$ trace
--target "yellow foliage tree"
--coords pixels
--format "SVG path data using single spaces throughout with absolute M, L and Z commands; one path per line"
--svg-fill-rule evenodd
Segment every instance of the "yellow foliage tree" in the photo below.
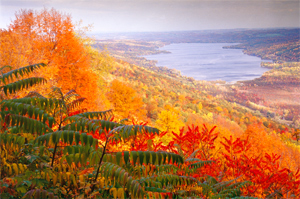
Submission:
M 202 110 L 203 106 L 201 102 L 199 102 L 198 107 L 199 110 Z
M 179 129 L 184 126 L 184 124 L 180 119 L 180 115 L 179 111 L 168 105 L 166 105 L 164 110 L 159 114 L 158 113 L 158 118 L 156 121 L 156 126 L 162 131 L 166 131 L 171 132 L 173 131 L 177 133 L 178 131 L 179 133 Z
M 119 119 L 127 118 L 130 119 L 134 119 L 136 116 L 136 119 L 142 119 L 144 116 L 146 112 L 144 108 L 143 107 L 144 104 L 141 97 L 138 96 L 136 91 L 129 86 L 117 80 L 113 80 L 110 87 L 109 88 L 109 92 L 107 93 L 107 97 L 108 99 L 112 104 L 114 108 L 114 111 Z
M 171 132 L 179 133 L 179 129 L 184 126 L 184 124 L 180 119 L 180 112 L 169 105 L 166 105 L 164 110 L 158 115 L 158 119 L 156 121 L 156 126 L 159 130 L 163 131 L 167 131 L 168 133 L 164 136 L 163 141 L 166 143 L 171 140 L 172 136 Z

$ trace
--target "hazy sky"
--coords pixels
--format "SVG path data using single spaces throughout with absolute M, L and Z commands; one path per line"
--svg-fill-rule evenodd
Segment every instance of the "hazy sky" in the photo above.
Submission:
M 62 12 L 71 14 L 74 22 L 78 21 L 82 19 L 84 24 L 94 24 L 93 32 L 114 32 L 147 31 L 165 31 L 188 30 L 224 29 L 241 28 L 258 28 L 281 27 L 300 27 L 299 16 L 300 9 L 299 0 L 235 0 L 231 1 L 227 0 L 0 0 L 0 28 L 6 28 L 7 26 L 14 17 L 14 13 L 21 9 L 31 9 L 54 8 Z

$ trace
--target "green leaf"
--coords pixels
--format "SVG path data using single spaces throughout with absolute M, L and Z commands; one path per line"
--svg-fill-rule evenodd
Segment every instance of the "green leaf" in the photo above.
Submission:
M 67 163 L 68 163 L 70 167 L 72 163 L 72 159 L 71 156 L 67 155 L 69 156 L 66 156 Z
M 171 154 L 172 158 L 172 163 L 173 165 L 176 161 L 177 163 L 178 158 L 177 160 L 177 155 L 175 154 Z
M 69 132 L 63 132 L 64 143 L 68 143 L 68 138 Z
M 69 135 L 69 144 L 72 145 L 73 144 L 73 140 L 74 134 L 72 133 L 67 134 Z
M 130 156 L 131 154 L 133 161 L 134 166 L 135 165 L 138 157 L 138 155 L 136 151 L 131 151 Z
M 80 134 L 81 133 L 77 132 L 75 134 L 75 139 L 76 145 L 79 145 L 80 138 Z
M 149 151 L 145 151 L 145 164 L 148 165 L 150 161 L 150 152 Z
M 18 192 L 23 194 L 26 193 L 27 189 L 27 187 L 23 186 L 19 186 L 21 187 L 17 187 L 16 190 Z
M 48 119 L 49 123 L 49 127 L 52 128 L 54 120 L 54 118 L 53 117 L 49 117 Z
M 166 153 L 162 153 L 163 157 L 163 163 L 161 164 L 165 164 L 167 155 Z
M 110 110 L 98 112 L 87 112 L 80 114 L 76 115 L 78 116 L 87 117 L 85 118 L 92 119 L 108 119 L 108 117 L 112 115 L 112 109 L 110 109 Z
M 140 165 L 143 165 L 144 159 L 145 154 L 144 153 L 143 151 L 138 151 L 140 163 Z
M 162 163 L 162 161 L 163 155 L 160 153 L 157 154 L 158 158 L 158 165 L 161 165 Z
M 8 89 L 9 93 L 10 94 L 14 94 L 16 92 L 25 88 L 28 88 L 30 85 L 30 87 L 36 84 L 38 84 L 46 82 L 47 81 L 43 78 L 39 77 L 32 77 L 34 78 L 29 78 L 16 81 L 17 82 L 10 83 L 0 87 L 0 89 L 3 89 L 5 93 L 6 96 L 8 94 L 7 91 Z
M 208 160 L 206 161 L 201 161 L 191 164 L 188 166 L 190 169 L 195 168 L 199 168 L 204 166 L 205 165 L 210 164 L 214 161 Z
M 88 138 L 88 142 L 91 147 L 92 145 L 94 141 L 94 140 L 93 136 L 89 135 Z
M 2 74 L 1 78 L 4 84 L 6 83 L 5 80 L 6 78 L 8 81 L 13 80 L 13 76 L 14 74 L 15 78 L 18 78 L 20 74 L 21 78 L 24 74 L 28 74 L 34 71 L 34 70 L 39 68 L 42 67 L 46 66 L 46 65 L 42 63 L 38 63 L 38 64 L 31 65 L 23 67 L 17 69 L 11 70 L 9 72 Z M 4 66 L 7 67 L 11 67 L 9 66 Z M 2 68 L 4 68 L 3 66 Z
M 124 159 L 126 166 L 129 160 L 129 151 L 124 151 Z
M 74 152 L 73 153 L 74 149 L 74 148 L 70 146 L 68 146 L 66 147 L 69 155 L 73 154 Z
M 81 136 L 81 140 L 84 144 L 85 145 L 89 144 L 88 143 L 88 138 L 86 133 L 82 133 Z
M 55 144 L 57 144 L 57 135 L 58 134 L 54 133 L 52 135 L 52 142 Z
M 167 163 L 170 163 L 171 159 L 171 154 L 169 153 L 167 153 L 168 158 L 167 162 L 168 161 Z
M 118 165 L 120 165 L 120 161 L 122 156 L 122 152 L 117 152 L 116 155 L 116 161 Z
M 156 153 L 152 151 L 150 152 L 151 154 L 152 160 L 152 164 L 155 164 L 156 158 Z

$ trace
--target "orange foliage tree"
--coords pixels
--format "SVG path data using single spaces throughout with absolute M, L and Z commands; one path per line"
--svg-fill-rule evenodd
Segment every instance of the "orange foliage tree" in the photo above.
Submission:
M 76 35 L 74 31 L 74 26 L 69 15 L 63 14 L 53 9 L 50 10 L 45 9 L 35 12 L 31 10 L 22 10 L 16 13 L 16 18 L 12 22 L 7 30 L 1 30 L 1 44 L 0 53 L 4 55 L 9 55 L 1 59 L 1 65 L 10 65 L 14 68 L 18 68 L 22 65 L 42 62 L 47 64 L 48 67 L 39 72 L 50 82 L 50 86 L 60 87 L 64 93 L 65 92 L 73 89 L 78 91 L 79 94 L 87 97 L 85 105 L 88 109 L 96 108 L 99 104 L 97 104 L 98 99 L 97 76 L 90 70 L 90 59 L 89 55 L 86 51 L 84 45 Z

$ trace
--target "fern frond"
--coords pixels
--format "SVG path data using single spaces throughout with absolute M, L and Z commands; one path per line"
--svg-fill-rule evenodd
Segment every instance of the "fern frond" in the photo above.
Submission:
M 11 71 L 12 67 L 8 65 L 6 65 L 2 67 L 1 66 L 0 70 L 3 76 L 4 73 L 1 71 L 4 70 L 5 68 L 9 68 Z
M 64 95 L 59 87 L 52 87 L 52 91 L 49 93 L 49 97 L 51 98 L 62 99 L 64 98 Z
M 113 138 L 112 139 L 116 141 L 121 141 L 122 139 L 125 140 L 131 137 L 132 136 L 137 136 L 138 131 L 139 132 L 142 133 L 146 133 L 159 134 L 159 130 L 156 128 L 151 127 L 142 125 L 124 125 L 115 128 L 109 132 L 109 134 L 113 134 Z
M 31 98 L 35 97 L 40 98 L 46 98 L 44 96 L 39 93 L 35 91 L 32 91 L 28 93 L 25 97 L 25 98 L 30 97 Z
M 197 158 L 189 158 L 185 160 L 185 162 L 189 162 L 202 161 L 201 159 Z
M 124 186 L 126 186 L 127 190 L 130 191 L 132 198 L 144 198 L 145 194 L 146 194 L 143 187 L 141 185 L 138 180 L 134 180 L 128 173 L 127 171 L 120 166 L 112 163 L 106 162 L 104 162 L 101 166 L 101 173 L 103 177 L 108 180 L 109 178 L 114 179 L 118 182 Z
M 35 98 L 31 98 L 31 104 L 45 110 L 45 111 L 52 112 L 54 108 L 55 109 L 59 107 L 61 102 L 60 101 L 60 100 L 52 98 L 45 98 L 41 97 L 43 98 L 33 97 Z
M 3 103 L 7 101 L 10 101 L 15 103 L 30 104 L 34 106 L 36 106 L 40 108 L 40 109 L 49 110 L 47 109 L 51 110 L 59 105 L 59 100 L 50 98 L 46 98 L 42 97 L 41 98 L 37 97 L 23 97 L 25 98 L 12 99 L 8 100 L 4 100 Z
M 190 155 L 189 156 L 187 159 L 195 158 L 196 155 L 199 150 L 198 148 L 197 150 L 196 150 Z
M 12 94 L 14 94 L 16 92 L 26 88 L 27 89 L 32 86 L 38 84 L 44 83 L 47 81 L 43 78 L 39 77 L 32 77 L 34 78 L 29 78 L 20 80 L 0 87 L 0 89 L 4 91 L 5 95 Z
M 4 134 L 0 134 L 0 144 L 3 145 L 7 145 L 11 147 L 13 147 L 10 145 L 14 144 L 12 145 L 18 145 L 19 147 L 23 146 L 25 142 L 25 138 L 21 136 L 11 134 L 3 133 Z
M 257 197 L 243 196 L 238 196 L 236 197 L 227 197 L 224 199 L 261 199 Z
M 193 169 L 196 168 L 196 169 L 204 166 L 205 165 L 210 164 L 214 161 L 210 160 L 206 160 L 208 161 L 202 161 L 194 163 L 193 163 L 189 165 L 188 166 L 189 169 Z
M 58 199 L 57 195 L 56 197 L 52 192 L 45 191 L 47 190 L 37 189 L 33 189 L 29 191 L 23 196 L 24 199 L 41 198 L 49 198 Z
M 27 115 L 31 118 L 34 116 L 35 119 L 40 121 L 44 123 L 45 125 L 46 121 L 50 122 L 50 120 L 53 120 L 53 117 L 52 117 L 43 110 L 32 105 L 28 104 L 20 103 L 10 100 L 6 101 L 1 102 L 2 106 L 1 108 L 3 112 L 5 110 L 10 112 L 13 113 L 24 116 Z
M 198 181 L 198 180 L 192 177 L 188 176 L 180 176 L 172 174 L 162 174 L 155 177 L 155 176 L 151 178 L 154 178 L 164 186 L 168 186 L 169 185 L 173 186 L 182 185 L 188 185 L 199 182 Z
M 63 98 L 67 101 L 71 100 L 69 99 L 73 97 L 75 98 L 79 96 L 79 94 L 77 94 L 75 90 L 71 89 L 73 90 L 71 90 L 64 94 L 66 95 L 63 95 Z
M 90 132 L 91 130 L 94 134 L 97 130 L 104 130 L 108 131 L 113 129 L 116 127 L 120 126 L 120 124 L 118 123 L 105 120 L 91 120 L 85 117 L 80 117 L 82 116 L 74 115 L 76 116 L 71 116 L 67 118 L 65 118 L 71 122 L 72 123 L 67 125 L 62 129 L 68 129 L 78 131 L 82 131 L 82 132 L 86 131 Z M 100 135 L 102 132 L 103 131 L 99 131 Z
M 156 191 L 152 190 L 148 190 L 146 189 L 153 188 L 162 188 L 162 184 L 159 182 L 154 179 L 156 178 L 148 177 L 140 177 L 142 178 L 138 179 L 139 183 L 144 186 L 146 191 L 151 191 L 156 192 Z M 158 192 L 160 191 L 157 191 L 157 193 Z
M 213 185 L 217 184 L 218 182 L 214 177 L 207 175 L 206 176 L 206 181 L 208 184 L 212 186 Z
M 167 163 L 173 163 L 179 164 L 183 163 L 184 160 L 183 159 L 180 155 L 174 153 L 164 152 L 158 151 L 160 152 L 148 151 L 124 151 L 124 160 L 126 165 L 130 158 L 134 165 L 137 163 L 137 159 L 139 159 L 139 162 L 141 166 L 143 163 L 147 165 L 149 163 L 153 165 L 157 164 L 159 165 Z M 150 154 L 151 158 L 147 158 Z M 129 159 L 129 155 L 130 153 L 130 157 Z
M 80 153 L 75 153 L 71 155 L 67 155 L 62 157 L 62 160 L 66 159 L 69 166 L 71 166 L 73 162 L 74 163 L 75 163 L 76 166 L 79 162 L 82 165 L 88 164 L 87 163 L 89 156 L 89 154 L 83 153 L 78 152 Z
M 63 151 L 64 156 L 65 155 L 69 154 L 67 155 L 72 155 L 78 153 L 85 153 L 89 155 L 93 150 L 93 148 L 88 145 L 73 145 L 69 146 L 66 146 Z
M 15 126 L 11 126 L 13 127 L 8 127 L 5 132 L 5 133 L 16 134 L 21 133 L 22 129 L 21 127 Z
M 44 123 L 34 119 L 19 115 L 15 114 L 9 114 L 5 116 L 5 122 L 10 126 L 16 126 L 21 127 L 24 131 L 34 134 L 32 133 L 36 133 L 40 135 L 44 133 L 51 132 L 52 132 L 52 129 L 48 127 L 48 125 L 44 124 Z M 49 125 L 51 128 L 53 122 L 51 117 L 48 118 L 49 124 Z
M 1 79 L 4 84 L 6 84 L 6 80 L 9 81 L 13 80 L 14 76 L 16 78 L 20 77 L 18 76 L 22 77 L 26 74 L 28 74 L 32 72 L 36 69 L 46 66 L 47 65 L 43 63 L 39 63 L 37 64 L 31 65 L 23 67 L 13 70 L 10 71 L 6 73 L 2 74 Z M 8 67 L 10 66 L 6 66 L 4 67 Z M 3 70 L 3 67 L 2 68 Z
M 63 159 L 65 158 L 66 159 L 68 164 L 71 165 L 73 161 L 76 164 L 80 163 L 82 165 L 87 163 L 88 160 L 89 162 L 89 166 L 97 166 L 100 159 L 100 156 L 102 153 L 101 149 L 95 150 L 94 147 L 92 147 L 88 145 L 74 145 L 70 146 L 66 146 L 63 151 L 64 156 Z
M 221 195 L 226 195 L 224 196 L 232 198 L 239 197 L 241 195 L 241 191 L 240 189 L 245 187 L 249 185 L 251 183 L 247 181 L 243 181 L 245 182 L 240 182 L 234 183 L 225 187 L 223 186 L 222 185 L 222 190 L 218 193 Z
M 206 179 L 207 180 L 203 183 L 199 183 L 200 187 L 201 185 L 203 189 L 203 193 L 210 197 L 211 198 L 216 198 L 214 199 L 221 198 L 234 198 L 238 197 L 239 198 L 241 194 L 241 190 L 240 189 L 245 187 L 249 185 L 251 183 L 247 181 L 242 182 L 238 182 L 234 183 L 238 178 L 232 180 L 220 182 L 216 182 L 218 181 L 213 177 L 211 176 L 207 176 Z M 212 193 L 214 194 L 212 195 L 209 194 Z
M 105 119 L 105 120 L 112 116 L 112 109 L 109 110 L 97 112 L 87 112 L 75 115 L 77 116 L 84 117 L 90 119 Z
M 219 190 L 223 190 L 224 188 L 228 188 L 235 187 L 241 184 L 241 182 L 233 183 L 240 177 L 227 181 L 224 181 L 213 185 L 213 188 L 219 191 Z
M 177 151 L 180 155 L 184 157 L 185 156 L 182 149 L 180 145 L 176 144 L 173 145 L 177 148 Z
M 157 173 L 166 172 L 171 172 L 171 171 L 175 172 L 180 169 L 174 165 L 170 164 L 166 164 L 164 165 L 155 165 L 156 167 L 156 171 Z
M 72 131 L 65 130 L 61 131 L 57 131 L 43 135 L 40 136 L 36 138 L 35 142 L 39 144 L 37 145 L 45 145 L 47 146 L 51 143 L 55 144 L 59 143 L 59 141 L 70 144 L 70 145 L 74 143 L 72 142 L 75 141 L 76 145 L 79 145 L 79 141 L 82 144 L 95 147 L 97 144 L 98 146 L 98 140 L 94 138 L 90 135 L 88 135 L 85 133 L 81 133 L 77 131 Z
M 75 108 L 81 104 L 86 98 L 85 98 L 81 97 L 83 98 L 79 98 L 72 101 L 66 104 L 67 110 L 69 111 Z

